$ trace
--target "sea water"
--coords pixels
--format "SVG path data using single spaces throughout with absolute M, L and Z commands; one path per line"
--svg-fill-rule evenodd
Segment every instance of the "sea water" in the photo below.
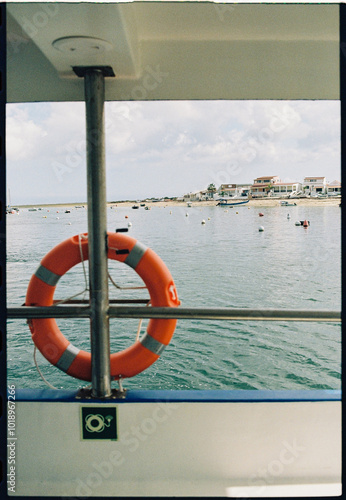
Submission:
M 187 206 L 161 207 L 152 202 L 150 210 L 119 207 L 107 208 L 107 223 L 109 232 L 119 228 L 129 228 L 128 234 L 154 250 L 166 264 L 172 275 L 183 307 L 218 307 L 268 309 L 341 310 L 341 208 L 336 206 L 249 207 Z M 173 338 L 158 360 L 144 372 L 123 382 L 124 387 L 143 389 L 261 389 L 275 390 L 298 389 L 339 389 L 341 384 L 341 323 L 321 322 L 200 320 L 178 320 Z M 71 208 L 70 214 L 60 207 L 44 207 L 36 211 L 21 209 L 18 215 L 7 214 L 7 306 L 19 306 L 24 304 L 27 286 L 41 259 L 48 251 L 64 239 L 87 231 L 87 209 Z M 34 346 L 26 319 L 7 319 L 8 382 L 22 388 L 43 388 L 47 385 L 40 376 L 34 362 Z M 59 280 L 54 299 L 64 299 L 80 292 L 79 299 L 87 299 L 87 265 L 78 264 Z M 111 352 L 117 352 L 134 343 L 140 320 L 112 318 L 110 324 Z M 57 319 L 58 325 L 67 339 L 80 349 L 90 350 L 90 332 L 89 319 Z M 87 386 L 86 382 L 72 378 L 53 366 L 37 351 L 36 360 L 44 378 L 56 388 L 76 388 Z M 109 260 L 109 271 L 114 282 L 121 287 L 144 285 L 137 274 L 128 266 Z M 122 290 L 110 284 L 110 299 L 147 299 L 149 293 L 143 289 Z M 310 227 L 296 226 L 295 221 L 310 220 Z M 147 322 L 143 321 L 140 331 L 144 332 Z

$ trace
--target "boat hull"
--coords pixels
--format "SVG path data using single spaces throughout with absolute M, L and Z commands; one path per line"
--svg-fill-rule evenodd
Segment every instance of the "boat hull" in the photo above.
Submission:
M 216 205 L 219 206 L 233 206 L 246 204 L 250 201 L 249 200 L 244 200 L 246 201 L 235 202 L 231 202 L 229 201 L 225 202 L 221 201 Z
M 125 400 L 76 400 L 74 391 L 28 391 L 16 391 L 16 490 L 14 495 L 33 496 L 48 495 L 82 497 L 87 496 L 243 496 L 268 497 L 273 491 L 284 490 L 285 495 L 298 492 L 334 495 L 341 493 L 341 410 L 340 391 L 130 391 Z M 92 439 L 84 439 L 83 407 L 87 413 L 115 412 L 116 439 L 100 439 L 95 431 Z

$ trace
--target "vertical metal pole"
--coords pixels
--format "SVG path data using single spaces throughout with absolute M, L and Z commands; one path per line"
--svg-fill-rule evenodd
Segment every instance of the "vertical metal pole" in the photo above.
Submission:
M 91 316 L 92 387 L 92 397 L 104 397 L 111 396 L 110 359 L 109 319 L 108 312 L 109 303 L 108 292 L 107 227 L 106 212 L 105 145 L 104 118 L 104 98 L 105 94 L 104 81 L 104 73 L 100 70 L 91 68 L 86 71 L 84 76 L 86 111 L 87 157 L 87 186 L 89 269 Z

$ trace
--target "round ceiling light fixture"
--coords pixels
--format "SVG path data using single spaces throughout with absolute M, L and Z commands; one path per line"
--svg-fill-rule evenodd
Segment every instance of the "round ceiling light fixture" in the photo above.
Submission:
M 83 56 L 95 56 L 100 55 L 112 49 L 112 44 L 104 40 L 96 38 L 84 36 L 71 36 L 57 39 L 52 42 L 52 46 L 56 49 L 66 54 L 68 53 L 72 55 Z

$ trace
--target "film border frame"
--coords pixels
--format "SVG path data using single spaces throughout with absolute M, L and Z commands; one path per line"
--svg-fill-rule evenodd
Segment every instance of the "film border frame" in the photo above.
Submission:
M 7 421 L 6 417 L 7 401 L 7 372 L 6 349 L 6 129 L 6 21 L 6 2 L 0 2 L 0 405 L 0 435 L 7 436 Z M 345 195 L 346 170 L 346 4 L 339 2 L 340 36 L 340 56 L 339 60 L 340 76 L 341 127 L 340 135 L 341 145 L 341 171 L 342 199 Z M 9 498 L 7 491 L 7 448 L 3 444 L 0 448 L 0 498 Z M 346 245 L 346 234 L 344 230 L 345 210 L 344 203 L 341 207 L 342 213 L 342 258 L 344 254 L 344 249 Z M 344 320 L 346 301 L 344 294 L 342 294 L 342 320 Z M 344 365 L 346 351 L 342 348 L 342 365 Z M 343 464 L 346 460 L 345 447 L 342 448 Z M 342 278 L 346 277 L 344 264 L 342 266 Z M 344 485 L 345 473 L 343 467 L 342 480 Z M 61 498 L 59 497 L 44 497 L 48 498 Z M 19 499 L 24 497 L 15 496 Z M 2 439 L 2 443 L 7 442 Z

